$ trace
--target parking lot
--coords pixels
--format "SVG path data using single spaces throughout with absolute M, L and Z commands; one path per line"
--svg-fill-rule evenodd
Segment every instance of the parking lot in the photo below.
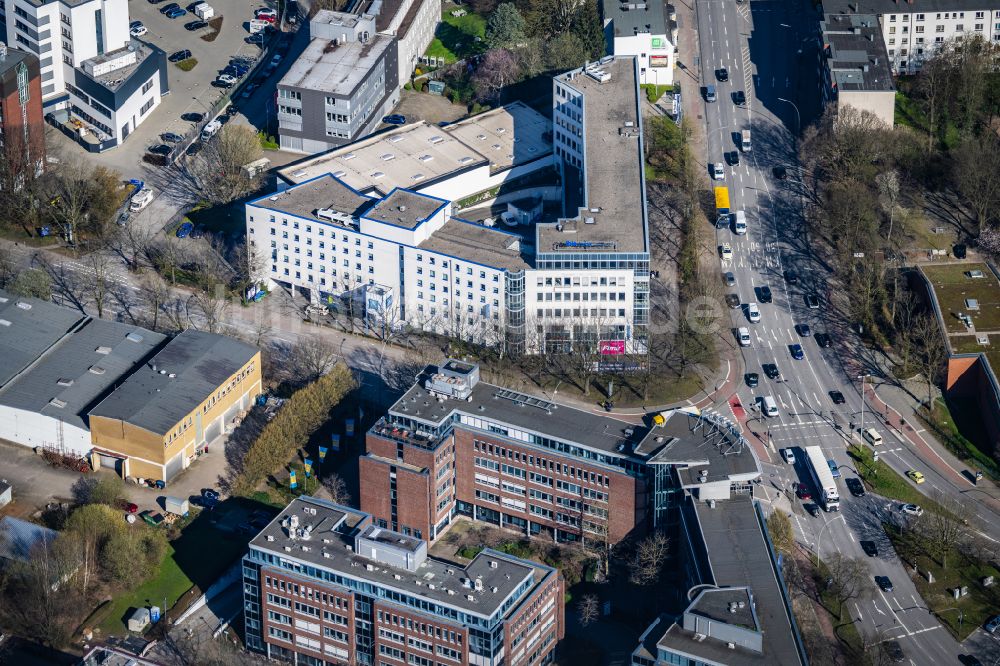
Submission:
M 190 71 L 184 72 L 172 62 L 167 67 L 170 93 L 162 97 L 156 110 L 122 145 L 99 155 L 88 155 L 88 159 L 116 169 L 128 178 L 142 172 L 142 158 L 147 148 L 160 143 L 159 134 L 172 132 L 183 136 L 194 130 L 192 123 L 182 120 L 181 115 L 187 113 L 207 113 L 224 91 L 211 85 L 220 70 L 235 56 L 260 56 L 260 45 L 247 43 L 248 23 L 256 7 L 273 6 L 273 3 L 247 0 L 209 0 L 216 17 L 222 17 L 221 29 L 214 41 L 205 41 L 201 37 L 214 31 L 208 27 L 193 31 L 186 30 L 184 25 L 199 19 L 191 12 L 172 20 L 159 12 L 170 0 L 152 4 L 147 0 L 129 0 L 130 21 L 141 21 L 149 32 L 139 38 L 163 49 L 168 55 L 186 48 L 199 63 Z M 189 4 L 182 1 L 181 6 L 186 8 Z

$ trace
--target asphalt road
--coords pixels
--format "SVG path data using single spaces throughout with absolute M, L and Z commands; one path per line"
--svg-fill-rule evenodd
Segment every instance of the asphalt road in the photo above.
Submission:
M 851 347 L 858 343 L 832 310 L 839 298 L 828 289 L 829 271 L 811 254 L 796 182 L 797 165 L 794 133 L 815 114 L 815 94 L 808 82 L 816 80 L 816 44 L 805 39 L 815 31 L 816 16 L 806 4 L 795 0 L 764 1 L 699 0 L 697 4 L 701 85 L 716 85 L 718 102 L 705 104 L 709 173 L 713 163 L 738 150 L 740 130 L 751 129 L 753 151 L 741 153 L 739 165 L 725 164 L 725 178 L 712 184 L 728 186 L 732 209 L 747 212 L 748 232 L 739 236 L 729 228 L 716 229 L 717 245 L 730 244 L 733 258 L 722 262 L 721 271 L 733 271 L 737 284 L 725 290 L 738 295 L 742 306 L 731 310 L 734 346 L 737 326 L 750 328 L 752 343 L 741 349 L 746 371 L 760 373 L 760 385 L 754 390 L 742 383 L 738 398 L 749 414 L 746 424 L 759 444 L 765 476 L 775 487 L 791 494 L 792 483 L 808 481 L 806 469 L 781 463 L 780 448 L 819 445 L 845 476 L 856 475 L 846 448 L 860 430 L 863 408 Z M 841 511 L 810 517 L 799 500 L 792 498 L 793 521 L 800 540 L 825 559 L 836 553 L 868 560 L 872 576 L 886 575 L 894 582 L 892 593 L 877 589 L 850 604 L 851 615 L 868 640 L 898 640 L 911 665 L 955 663 L 957 655 L 967 653 L 927 609 L 880 526 L 885 521 L 908 525 L 897 505 L 871 496 L 854 499 L 840 481 Z M 882 426 L 869 411 L 864 427 L 875 427 L 884 439 L 880 457 L 897 471 L 920 470 L 927 480 L 918 490 L 958 496 L 972 486 L 959 487 L 921 459 L 895 432 Z M 990 509 L 975 502 L 976 526 L 995 538 L 999 521 Z M 766 285 L 773 291 L 773 303 L 759 303 L 760 322 L 750 323 L 745 304 L 759 302 L 759 288 Z M 764 396 L 772 396 L 780 407 L 778 416 L 766 419 L 754 406 Z M 836 341 L 830 349 L 820 349 L 813 335 L 827 331 Z M 858 542 L 876 540 L 880 555 L 867 559 Z M 761 368 L 764 363 L 776 363 L 782 375 L 777 381 L 766 378 Z M 778 165 L 787 167 L 789 178 L 779 182 L 771 170 Z M 846 404 L 835 405 L 828 394 L 832 389 L 844 393 Z M 801 344 L 805 359 L 795 360 L 789 350 L 792 344 Z M 737 107 L 731 94 L 743 90 L 747 103 Z M 819 308 L 807 308 L 805 295 L 817 296 Z M 807 323 L 813 334 L 803 337 L 795 328 Z M 728 69 L 728 81 L 718 81 L 717 69 Z M 787 270 L 798 274 L 798 284 L 789 284 Z

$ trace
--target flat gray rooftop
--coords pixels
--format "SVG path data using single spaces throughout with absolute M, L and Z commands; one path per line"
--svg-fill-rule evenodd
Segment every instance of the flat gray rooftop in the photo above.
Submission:
M 0 388 L 0 404 L 57 419 L 80 428 L 88 428 L 87 411 L 162 344 L 167 336 L 132 325 L 97 319 L 88 318 L 78 329 L 45 352 L 32 367 L 8 384 Z
M 823 0 L 822 4 L 824 13 L 857 14 L 899 14 L 933 12 L 980 10 L 992 11 L 997 3 L 986 0 L 915 0 L 911 2 L 896 2 L 896 0 Z
M 335 45 L 326 39 L 313 39 L 278 83 L 279 87 L 313 90 L 340 94 L 347 97 L 361 83 L 385 52 L 393 43 L 393 37 L 376 34 L 367 43 L 351 42 Z
M 833 79 L 839 91 L 880 91 L 889 92 L 895 90 L 888 54 L 877 17 L 873 15 L 853 15 L 827 14 L 821 26 L 824 42 L 829 48 L 828 64 Z
M 365 218 L 406 229 L 412 230 L 447 204 L 439 199 L 402 189 L 395 189 L 364 213 Z
M 313 497 L 301 497 L 292 501 L 273 521 L 251 540 L 249 547 L 275 554 L 282 558 L 299 560 L 337 572 L 344 576 L 433 601 L 482 616 L 490 616 L 525 581 L 531 579 L 536 585 L 555 570 L 546 566 L 515 559 L 508 555 L 487 549 L 483 551 L 465 568 L 456 563 L 428 558 L 413 572 L 391 566 L 355 554 L 352 550 L 356 534 L 371 525 L 368 514 Z M 297 515 L 300 527 L 312 525 L 310 540 L 292 539 L 282 524 L 285 516 Z M 482 579 L 484 590 L 479 593 L 464 586 L 462 579 Z M 375 570 L 366 568 L 371 563 Z
M 458 122 L 442 128 L 421 121 L 393 128 L 319 155 L 302 160 L 279 170 L 279 175 L 288 182 L 299 183 L 330 172 L 358 191 L 367 192 L 374 189 L 384 194 L 396 187 L 418 189 L 484 164 L 489 164 L 491 171 L 517 166 L 552 154 L 551 121 L 519 101 Z M 500 143 L 501 149 L 492 148 Z
M 524 257 L 521 247 L 521 237 L 477 224 L 460 220 L 450 219 L 429 238 L 420 244 L 420 248 L 448 255 L 463 260 L 510 271 L 519 271 L 530 268 Z
M 744 651 L 747 657 L 742 663 L 779 664 L 786 666 L 802 663 L 794 638 L 783 595 L 775 573 L 763 532 L 750 496 L 738 495 L 728 500 L 716 501 L 714 509 L 689 497 L 688 501 L 692 502 L 708 556 L 710 569 L 716 585 L 723 587 L 748 587 L 755 600 L 757 615 L 763 635 L 763 654 L 757 655 L 749 651 Z M 729 656 L 723 663 L 731 662 L 733 652 L 724 644 L 707 640 L 699 643 L 687 636 L 693 654 L 712 655 L 695 650 L 700 644 L 706 651 L 716 647 Z M 684 639 L 683 634 L 676 634 L 679 640 Z
M 669 13 L 664 0 L 603 0 L 603 19 L 612 21 L 616 37 L 631 37 L 641 32 L 655 35 L 670 35 L 670 26 Z
M 357 217 L 375 203 L 375 199 L 358 194 L 329 174 L 327 174 L 303 184 L 251 201 L 251 205 L 329 224 L 330 222 L 317 217 L 316 212 L 321 209 L 333 209 Z
M 37 299 L 18 297 L 0 289 L 0 386 L 4 386 L 38 358 L 48 349 L 86 320 L 87 316 L 77 311 Z
M 752 607 L 751 598 L 746 588 L 725 588 L 721 589 L 707 589 L 700 593 L 688 608 L 686 612 L 705 617 L 720 622 L 751 628 L 757 627 Z M 742 602 L 742 607 L 738 606 Z
M 614 57 L 597 66 L 611 78 L 603 83 L 580 70 L 561 75 L 558 80 L 571 86 L 584 96 L 585 196 L 584 206 L 576 220 L 565 220 L 558 227 L 555 223 L 538 225 L 538 252 L 616 252 L 642 253 L 648 251 L 645 217 L 643 175 L 644 161 L 639 136 L 640 120 L 637 76 L 634 57 Z M 578 211 L 566 211 L 571 218 Z
M 159 435 L 164 435 L 210 396 L 259 352 L 256 348 L 232 338 L 188 328 L 171 340 L 147 363 L 141 366 L 90 412 L 91 416 L 100 416 L 124 421 Z

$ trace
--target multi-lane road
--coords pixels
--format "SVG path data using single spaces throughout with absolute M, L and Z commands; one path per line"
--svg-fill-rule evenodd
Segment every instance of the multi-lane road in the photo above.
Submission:
M 725 292 L 738 295 L 741 306 L 731 309 L 734 347 L 737 327 L 750 328 L 751 344 L 741 349 L 746 372 L 760 374 L 757 388 L 742 384 L 737 398 L 749 415 L 744 421 L 763 458 L 765 476 L 773 488 L 790 492 L 794 483 L 809 479 L 805 469 L 781 462 L 781 448 L 819 445 L 845 476 L 855 476 L 854 463 L 845 450 L 857 438 L 864 410 L 858 379 L 864 365 L 853 362 L 856 341 L 836 312 L 839 300 L 829 286 L 830 275 L 810 251 L 797 184 L 796 133 L 801 130 L 802 112 L 812 113 L 817 93 L 808 82 L 817 80 L 816 64 L 815 12 L 796 0 L 697 0 L 700 86 L 715 85 L 718 101 L 704 103 L 707 142 L 706 173 L 711 173 L 711 163 L 725 162 L 724 179 L 712 183 L 729 189 L 732 211 L 745 211 L 749 230 L 737 235 L 730 226 L 716 229 L 717 245 L 730 244 L 733 258 L 721 261 L 720 272 L 732 272 L 737 282 Z M 899 640 L 908 661 L 914 664 L 954 664 L 958 655 L 967 653 L 928 610 L 880 527 L 884 521 L 906 522 L 897 504 L 868 495 L 857 499 L 841 484 L 841 511 L 811 517 L 799 500 L 792 498 L 793 520 L 800 540 L 825 559 L 838 552 L 846 556 L 867 558 L 872 574 L 890 577 L 894 590 L 886 593 L 873 585 L 872 592 L 850 603 L 851 613 L 867 640 Z M 882 434 L 881 458 L 900 473 L 915 468 L 927 477 L 920 490 L 957 496 L 970 488 L 925 463 L 903 437 L 887 428 L 869 412 L 864 427 L 874 427 Z M 975 525 L 994 538 L 1000 521 L 989 507 L 974 502 Z M 739 132 L 751 129 L 752 149 L 741 153 L 738 166 L 728 163 L 725 156 L 739 150 Z M 763 396 L 774 397 L 780 413 L 767 419 L 754 407 Z M 879 555 L 868 558 L 859 545 L 863 539 L 877 542 Z M 830 334 L 834 345 L 825 349 L 816 344 L 815 333 Z M 765 376 L 763 364 L 776 364 L 782 375 L 776 380 Z M 758 303 L 760 322 L 751 322 L 745 305 Z M 773 302 L 760 303 L 760 288 L 767 286 L 773 294 Z M 793 359 L 790 345 L 802 345 L 803 359 Z M 841 391 L 846 402 L 835 405 L 829 391 Z M 743 91 L 747 103 L 736 105 L 733 93 Z M 785 167 L 788 177 L 779 181 L 773 168 Z M 797 325 L 808 324 L 812 335 L 801 335 Z M 818 307 L 807 307 L 806 296 L 816 296 Z M 721 68 L 728 70 L 724 81 L 717 74 Z

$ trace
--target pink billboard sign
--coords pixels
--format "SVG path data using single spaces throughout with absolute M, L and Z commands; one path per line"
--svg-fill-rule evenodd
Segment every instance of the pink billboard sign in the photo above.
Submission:
M 625 352 L 625 340 L 602 340 L 599 344 L 600 355 L 623 355 Z

